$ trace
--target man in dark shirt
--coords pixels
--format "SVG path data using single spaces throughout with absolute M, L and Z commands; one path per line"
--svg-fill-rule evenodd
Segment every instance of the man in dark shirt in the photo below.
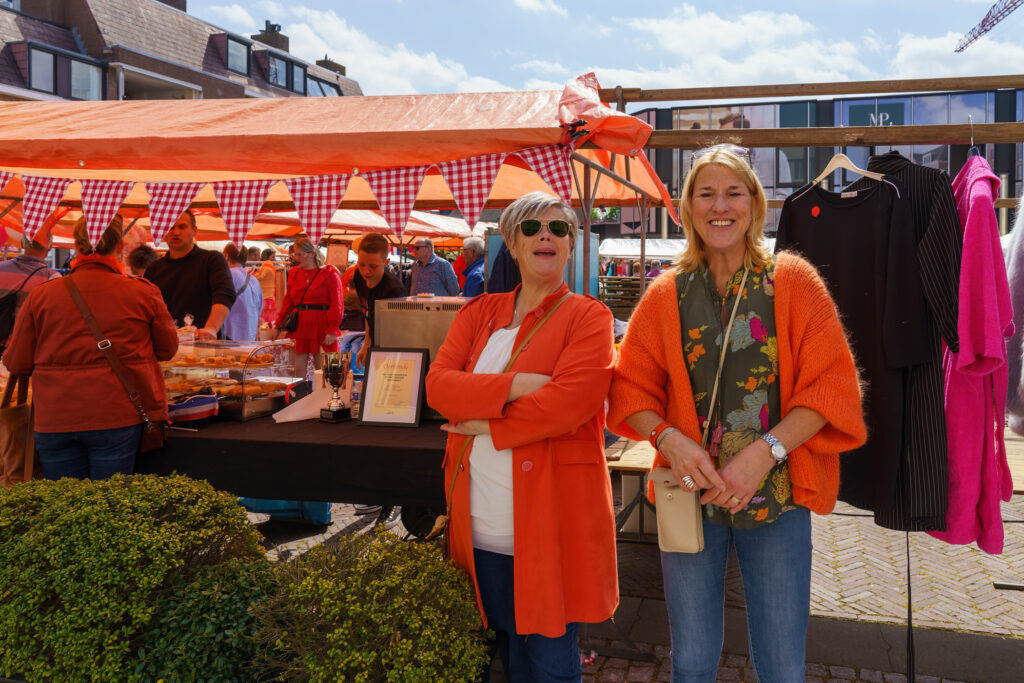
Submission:
M 352 280 L 361 303 L 366 320 L 366 337 L 363 345 L 357 356 L 357 360 L 360 365 L 365 366 L 368 349 L 372 346 L 372 338 L 375 321 L 375 302 L 384 299 L 400 298 L 408 296 L 408 291 L 397 277 L 386 271 L 389 248 L 387 240 L 381 234 L 371 233 L 362 237 L 357 250 L 357 271 Z
M 227 263 L 222 254 L 194 246 L 197 230 L 195 218 L 191 211 L 187 211 L 177 219 L 165 238 L 169 248 L 168 253 L 148 266 L 144 277 L 157 285 L 176 325 L 184 325 L 184 316 L 191 315 L 199 339 L 215 339 L 235 300 L 235 289 Z

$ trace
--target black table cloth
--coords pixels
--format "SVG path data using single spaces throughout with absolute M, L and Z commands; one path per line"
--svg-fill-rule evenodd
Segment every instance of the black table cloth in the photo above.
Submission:
M 278 424 L 268 417 L 246 422 L 214 422 L 199 428 L 198 432 L 171 430 L 163 450 L 137 456 L 135 471 L 141 474 L 180 474 L 209 481 L 215 488 L 241 496 L 277 499 L 428 507 L 443 511 L 445 502 L 442 465 L 446 434 L 439 429 L 441 422 L 427 422 L 417 428 L 373 426 L 360 426 L 354 422 L 327 424 L 315 420 Z

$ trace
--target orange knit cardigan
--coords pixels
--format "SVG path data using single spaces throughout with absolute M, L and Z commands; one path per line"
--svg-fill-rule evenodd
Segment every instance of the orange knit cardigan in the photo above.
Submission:
M 833 510 L 839 489 L 839 453 L 859 447 L 867 440 L 857 370 L 834 304 L 822 280 L 813 266 L 794 254 L 780 253 L 776 258 L 774 300 L 782 418 L 796 406 L 805 406 L 825 416 L 827 424 L 806 442 L 789 453 L 789 468 L 795 502 L 821 515 Z M 657 277 L 634 311 L 620 353 L 609 396 L 608 428 L 631 439 L 645 439 L 626 424 L 625 418 L 646 408 L 654 411 L 698 443 L 701 437 L 696 410 L 684 359 L 675 283 L 675 269 Z M 668 466 L 668 462 L 658 453 L 654 466 Z

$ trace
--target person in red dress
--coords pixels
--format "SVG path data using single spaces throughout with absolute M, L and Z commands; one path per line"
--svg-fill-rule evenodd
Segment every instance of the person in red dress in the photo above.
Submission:
M 288 251 L 296 265 L 289 270 L 287 277 L 287 287 L 275 324 L 276 330 L 275 339 L 283 334 L 295 341 L 296 367 L 297 376 L 305 376 L 309 354 L 313 354 L 314 368 L 320 368 L 319 354 L 321 350 L 330 352 L 339 350 L 337 339 L 344 314 L 341 278 L 336 268 L 325 266 L 324 258 L 319 249 L 305 236 L 299 236 Z M 280 328 L 285 318 L 294 310 L 298 310 L 298 326 L 293 332 L 283 332 Z

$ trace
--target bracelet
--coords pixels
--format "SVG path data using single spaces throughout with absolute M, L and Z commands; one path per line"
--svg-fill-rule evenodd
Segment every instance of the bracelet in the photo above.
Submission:
M 660 451 L 660 445 L 671 433 L 679 431 L 676 427 L 669 427 L 661 432 L 662 433 L 656 438 L 655 449 Z
M 656 447 L 656 443 L 657 439 L 662 432 L 668 428 L 672 425 L 666 421 L 662 421 L 650 432 L 649 437 L 649 441 L 651 445 Z

